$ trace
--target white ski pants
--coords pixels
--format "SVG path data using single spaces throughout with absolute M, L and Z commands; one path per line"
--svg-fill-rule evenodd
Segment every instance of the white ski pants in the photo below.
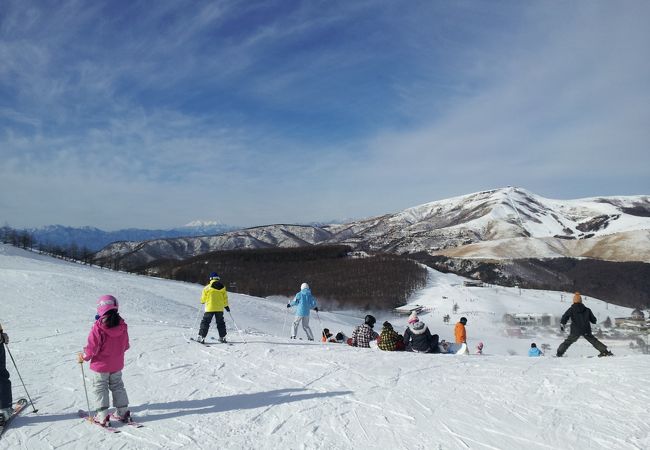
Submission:
M 113 404 L 117 409 L 117 414 L 123 416 L 128 409 L 128 396 L 122 380 L 122 371 L 110 373 L 106 372 L 102 373 L 97 372 L 93 372 L 92 383 L 92 390 L 95 396 L 96 416 L 98 420 L 102 421 L 108 413 L 109 401 L 109 390 L 112 394 Z
M 296 316 L 293 323 L 293 328 L 292 337 L 295 338 L 297 334 L 298 326 L 302 320 L 302 326 L 309 340 L 313 340 L 314 338 L 310 327 L 309 326 L 309 316 Z

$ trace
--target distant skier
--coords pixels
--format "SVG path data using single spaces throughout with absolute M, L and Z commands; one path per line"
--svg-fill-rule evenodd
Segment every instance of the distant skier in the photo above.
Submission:
M 378 340 L 378 348 L 385 351 L 398 351 L 405 349 L 403 337 L 394 330 L 392 325 L 389 321 L 384 322 Z
M 88 336 L 87 345 L 78 355 L 78 362 L 90 361 L 90 367 L 93 372 L 92 381 L 93 392 L 95 395 L 96 413 L 93 420 L 103 426 L 109 426 L 109 390 L 112 394 L 113 404 L 117 410 L 113 417 L 117 420 L 125 422 L 131 421 L 131 416 L 128 407 L 128 396 L 122 380 L 122 370 L 124 366 L 124 354 L 129 348 L 128 326 L 118 313 L 118 301 L 113 295 L 103 295 L 97 301 L 97 317 Z
M 424 322 L 421 322 L 416 312 L 412 312 L 408 320 L 408 326 L 404 333 L 404 343 L 406 351 L 425 353 L 439 353 L 439 338 L 437 334 L 432 334 Z
M 542 356 L 544 355 L 542 351 L 538 348 L 537 349 L 536 343 L 531 343 L 530 350 L 529 348 L 528 355 L 530 357 L 535 357 Z
M 475 352 L 479 355 L 481 355 L 483 354 L 483 350 L 484 346 L 483 342 L 479 342 L 477 346 L 477 351 Z
M 378 335 L 373 329 L 374 325 L 376 321 L 375 317 L 371 315 L 366 315 L 364 319 L 364 324 L 358 326 L 354 328 L 351 338 L 347 340 L 348 344 L 355 347 L 370 348 L 370 342 L 377 339 Z
M 219 342 L 225 343 L 227 334 L 224 316 L 224 310 L 229 312 L 228 297 L 226 287 L 220 280 L 220 278 L 216 272 L 211 272 L 208 284 L 203 288 L 201 299 L 201 304 L 205 304 L 204 313 L 200 326 L 197 341 L 203 343 L 208 333 L 213 316 L 216 323 L 219 336 Z
M 287 304 L 287 308 L 297 306 L 295 313 L 295 317 L 292 328 L 291 339 L 296 339 L 298 327 L 302 321 L 302 326 L 307 336 L 308 340 L 313 341 L 314 339 L 312 331 L 309 326 L 310 310 L 313 309 L 318 312 L 318 309 L 316 300 L 313 296 L 307 283 L 301 283 L 300 292 L 295 295 L 294 300 Z
M 564 313 L 561 319 L 561 330 L 564 331 L 564 327 L 570 318 L 571 324 L 570 334 L 565 341 L 561 343 L 557 350 L 557 356 L 562 357 L 569 347 L 574 343 L 582 336 L 600 352 L 599 357 L 613 355 L 602 342 L 592 335 L 591 328 L 591 323 L 596 324 L 597 320 L 591 310 L 583 305 L 580 293 L 576 292 L 573 297 L 573 303 L 569 309 Z
M 5 421 L 10 418 L 13 412 L 12 391 L 10 377 L 10 375 L 6 368 L 6 357 L 4 345 L 9 344 L 9 339 L 8 335 L 0 330 L 0 348 L 1 346 L 0 355 L 0 426 L 4 426 Z

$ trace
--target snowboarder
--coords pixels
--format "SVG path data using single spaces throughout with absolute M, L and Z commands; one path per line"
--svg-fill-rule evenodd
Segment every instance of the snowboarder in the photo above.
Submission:
M 78 362 L 90 361 L 90 369 L 94 372 L 92 378 L 92 389 L 95 395 L 96 413 L 93 420 L 99 424 L 106 427 L 110 426 L 108 413 L 109 401 L 109 390 L 112 394 L 113 404 L 117 410 L 113 418 L 120 421 L 127 422 L 131 421 L 131 416 L 128 407 L 128 396 L 122 380 L 122 370 L 124 366 L 124 354 L 129 348 L 128 326 L 118 313 L 118 300 L 113 295 L 102 295 L 97 301 L 97 314 L 92 328 L 88 336 L 87 343 L 82 352 L 78 353 Z
M 380 335 L 378 339 L 378 348 L 385 351 L 397 351 L 404 350 L 405 346 L 404 345 L 403 336 L 399 335 L 393 328 L 392 324 L 386 320 L 383 325 Z
M 230 312 L 226 287 L 221 281 L 219 275 L 215 272 L 211 272 L 208 284 L 204 287 L 201 297 L 201 304 L 205 304 L 204 313 L 200 326 L 199 333 L 197 338 L 197 342 L 204 343 L 213 317 L 216 323 L 219 336 L 219 342 L 226 343 L 226 338 L 227 332 L 224 317 L 224 310 Z
M 561 331 L 564 331 L 564 327 L 570 318 L 571 324 L 570 335 L 560 345 L 557 350 L 557 356 L 562 357 L 569 347 L 574 343 L 582 336 L 600 352 L 598 356 L 612 356 L 612 354 L 603 343 L 593 336 L 591 329 L 591 323 L 596 324 L 597 320 L 591 310 L 583 305 L 580 293 L 576 292 L 573 297 L 573 303 L 562 316 L 561 321 Z
M 424 322 L 420 321 L 415 310 L 409 317 L 408 322 L 408 326 L 405 331 L 403 341 L 407 351 L 426 353 L 439 353 L 439 338 L 437 334 L 432 334 Z
M 376 321 L 375 317 L 371 315 L 366 315 L 364 319 L 364 324 L 358 326 L 354 329 L 352 333 L 352 337 L 348 339 L 348 344 L 355 347 L 370 348 L 370 342 L 377 339 L 378 335 L 373 329 L 374 325 Z
M 456 324 L 455 329 L 455 342 L 459 344 L 466 343 L 467 339 L 466 338 L 466 331 L 465 326 L 467 323 L 467 318 L 463 317 L 461 317 L 460 321 Z
M 1 346 L 0 355 L 0 426 L 4 426 L 5 421 L 10 418 L 13 412 L 12 391 L 10 377 L 9 373 L 6 368 L 6 357 L 4 345 L 8 345 L 9 341 L 8 335 L 0 330 L 0 348 Z
M 307 336 L 308 340 L 313 341 L 314 339 L 312 331 L 309 325 L 310 310 L 313 309 L 318 312 L 316 300 L 313 296 L 307 283 L 301 283 L 300 292 L 295 295 L 294 300 L 287 304 L 287 308 L 291 308 L 293 306 L 297 306 L 292 329 L 291 339 L 295 339 L 297 334 L 298 326 L 302 321 L 302 326 Z
M 536 343 L 531 343 L 530 350 L 529 348 L 528 355 L 530 357 L 534 357 L 543 356 L 543 352 L 538 348 L 537 349 Z

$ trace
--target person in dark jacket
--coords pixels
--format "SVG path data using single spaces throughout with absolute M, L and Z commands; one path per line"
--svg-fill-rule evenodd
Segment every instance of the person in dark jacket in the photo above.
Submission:
M 574 343 L 582 336 L 600 352 L 598 356 L 611 356 L 612 354 L 603 343 L 593 336 L 591 329 L 591 323 L 596 324 L 597 322 L 596 318 L 590 309 L 584 306 L 581 295 L 577 291 L 573 298 L 573 304 L 563 315 L 561 319 L 561 330 L 564 331 L 564 327 L 570 318 L 571 322 L 570 335 L 560 345 L 557 350 L 557 356 L 562 357 L 569 347 Z
M 425 323 L 420 321 L 415 311 L 409 317 L 408 322 L 408 326 L 404 334 L 404 343 L 406 351 L 428 353 L 439 353 L 438 342 L 439 337 L 436 333 L 432 335 Z
M 4 425 L 5 421 L 10 417 L 13 411 L 12 402 L 12 390 L 9 372 L 6 370 L 6 359 L 4 345 L 8 345 L 9 341 L 9 336 L 0 329 L 0 425 Z

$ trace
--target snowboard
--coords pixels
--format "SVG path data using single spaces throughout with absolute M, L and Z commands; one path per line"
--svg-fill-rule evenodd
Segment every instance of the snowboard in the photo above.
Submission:
M 468 349 L 466 343 L 452 343 L 444 341 L 439 344 L 440 353 L 445 354 L 468 354 Z
M 0 438 L 4 433 L 9 426 L 15 417 L 23 411 L 28 405 L 28 401 L 22 397 L 15 403 L 12 415 L 5 421 L 4 425 L 0 426 Z

